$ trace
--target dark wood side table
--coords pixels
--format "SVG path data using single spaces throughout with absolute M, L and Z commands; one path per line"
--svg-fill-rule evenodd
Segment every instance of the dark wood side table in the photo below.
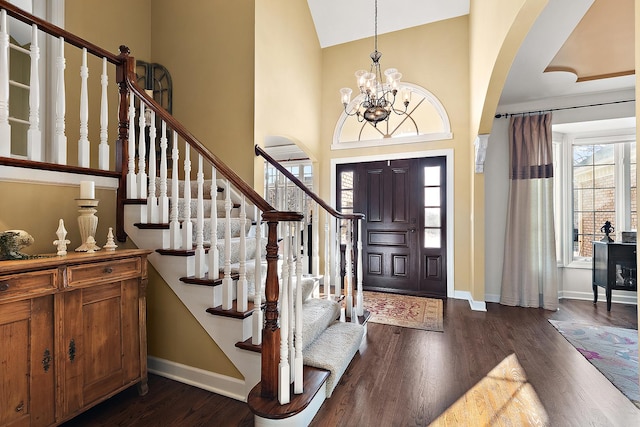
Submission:
M 602 242 L 593 242 L 593 269 L 592 276 L 593 280 L 594 304 L 597 303 L 598 291 L 598 286 L 605 288 L 607 304 L 607 311 L 611 310 L 611 298 L 612 290 L 616 290 L 637 291 L 637 270 L 636 243 Z

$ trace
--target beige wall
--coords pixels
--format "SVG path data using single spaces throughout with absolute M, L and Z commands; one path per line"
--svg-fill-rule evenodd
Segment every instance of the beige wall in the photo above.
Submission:
M 151 7 L 151 0 L 137 0 L 133 2 L 125 0 L 102 1 L 98 0 L 65 0 L 65 29 L 114 54 L 118 54 L 120 45 L 127 45 L 137 59 L 150 60 L 151 50 L 151 41 L 149 36 L 151 29 L 151 23 L 149 11 Z M 66 129 L 69 164 L 76 165 L 79 134 L 79 106 L 81 51 L 67 44 L 65 48 L 66 64 L 65 74 L 66 98 Z M 92 145 L 91 166 L 97 168 L 98 162 L 97 150 L 100 128 L 100 82 L 102 65 L 99 59 L 89 55 L 88 59 L 89 75 L 88 79 L 89 97 L 89 139 Z M 108 65 L 109 92 L 109 143 L 112 147 L 117 137 L 117 123 L 118 93 L 114 65 Z M 115 165 L 113 149 L 110 164 Z
M 548 0 L 491 0 L 480 2 L 470 2 L 470 114 L 471 120 L 470 135 L 473 140 L 478 135 L 490 133 L 493 119 L 506 78 L 514 58 L 526 35 L 537 18 L 546 5 Z M 470 241 L 471 247 L 471 292 L 474 300 L 481 301 L 485 300 L 485 189 L 484 174 L 475 174 L 471 175 L 470 189 L 472 209 Z M 474 158 L 475 150 L 472 145 L 472 161 L 469 167 L 474 168 Z
M 186 126 L 189 131 L 247 182 L 253 183 L 254 91 L 254 0 L 235 1 L 219 0 L 205 1 L 187 0 L 178 2 L 174 0 L 154 0 L 151 10 L 151 56 L 153 60 L 165 66 L 171 74 L 173 81 L 173 100 L 174 116 Z
M 254 67 L 253 57 L 254 27 L 254 1 L 231 2 L 218 0 L 205 2 L 191 0 L 180 2 L 168 0 L 154 0 L 151 10 L 151 61 L 159 63 L 168 69 L 173 81 L 173 114 L 199 140 L 246 181 L 253 183 L 253 89 Z M 160 276 L 154 273 L 150 280 L 154 285 L 149 294 L 149 353 L 154 356 L 236 378 L 242 378 L 241 374 L 183 305 Z
M 78 222 L 78 208 L 74 199 L 79 197 L 79 187 L 75 185 L 64 186 L 58 185 L 38 184 L 11 182 L 0 182 L 0 200 L 3 200 L 3 207 L 0 213 L 0 231 L 11 229 L 22 229 L 30 233 L 34 239 L 34 244 L 22 251 L 29 254 L 55 254 L 57 249 L 52 242 L 57 239 L 56 232 L 60 218 L 62 219 L 68 232 L 67 237 L 71 242 L 68 246 L 68 251 L 72 251 L 81 244 Z M 96 216 L 99 218 L 96 234 L 97 245 L 102 246 L 106 241 L 108 227 L 115 227 L 115 192 L 111 190 L 104 190 L 97 188 L 95 197 L 100 200 Z
M 322 54 L 308 6 L 305 1 L 276 0 L 267 2 L 256 2 L 255 21 L 255 143 L 264 146 L 265 138 L 269 136 L 283 136 L 296 143 L 313 159 L 318 158 L 321 109 L 321 90 Z M 261 194 L 264 183 L 264 172 L 262 158 L 256 158 L 255 165 L 254 185 Z
M 471 154 L 469 142 L 469 52 L 468 15 L 452 19 L 379 36 L 378 46 L 383 55 L 381 61 L 382 68 L 395 67 L 402 72 L 404 81 L 422 86 L 434 94 L 442 103 L 450 119 L 454 139 L 413 144 L 330 151 L 334 128 L 342 110 L 338 90 L 345 85 L 355 89 L 353 73 L 358 69 L 367 68 L 370 63 L 369 55 L 373 48 L 372 38 L 326 48 L 323 52 L 323 112 L 321 135 L 321 157 L 322 161 L 320 195 L 326 200 L 330 200 L 330 165 L 331 159 L 446 149 L 454 149 L 454 195 L 455 199 L 454 228 L 455 290 L 468 290 L 471 279 L 469 272 L 470 254 L 469 242 L 470 224 L 469 216 L 471 199 L 469 189 Z
M 238 128 L 244 128 L 244 122 L 228 127 L 223 116 L 220 120 L 222 131 L 212 126 L 213 120 L 202 120 L 204 108 L 215 106 L 212 116 L 217 117 L 222 106 L 210 101 L 217 99 L 211 83 L 222 82 L 222 87 L 230 87 L 220 77 L 220 71 L 228 72 L 227 65 L 233 66 L 233 60 L 197 61 L 195 56 L 201 52 L 196 49 L 182 49 L 182 44 L 214 49 L 208 39 L 228 40 L 216 34 L 203 35 L 199 32 L 184 32 L 185 24 L 179 19 L 193 20 L 205 28 L 212 29 L 207 18 L 216 15 L 214 20 L 225 21 L 232 27 L 238 21 L 226 18 L 236 12 L 227 11 L 212 13 L 220 6 L 207 3 L 212 8 L 203 10 L 201 2 L 172 2 L 162 5 L 157 1 L 145 0 L 128 1 L 66 0 L 66 29 L 114 53 L 118 53 L 120 44 L 126 44 L 136 59 L 158 62 L 168 67 L 174 81 L 174 111 L 179 119 L 188 118 L 188 127 L 196 136 L 207 140 L 219 142 L 219 136 L 229 132 L 242 136 Z M 148 292 L 148 353 L 152 356 L 237 378 L 243 378 L 240 373 L 184 306 L 154 269 L 150 266 Z M 77 157 L 78 124 L 78 106 L 80 57 L 78 51 L 68 49 L 67 68 L 68 117 L 67 121 L 69 158 L 74 164 Z M 112 88 L 109 99 L 110 111 L 110 144 L 117 137 L 117 123 L 113 112 L 117 110 L 117 91 L 112 87 L 116 84 L 112 66 L 109 81 Z M 111 192 L 110 196 L 100 202 L 98 235 L 102 235 L 102 227 L 108 223 L 102 217 L 108 213 L 113 217 L 110 223 L 115 224 L 115 193 Z M 98 140 L 99 96 L 90 97 L 90 128 L 90 139 L 94 146 Z M 101 67 L 98 61 L 90 61 L 89 86 L 99 87 Z M 238 116 L 249 123 L 246 127 L 251 129 L 252 116 L 240 111 Z M 72 204 L 70 216 L 72 227 L 66 227 L 75 231 L 76 214 Z M 237 30 L 251 33 L 251 25 L 243 24 Z M 246 2 L 242 2 L 240 17 L 246 17 Z M 166 50 L 157 48 L 152 52 L 153 42 L 166 46 Z M 97 167 L 97 156 L 92 156 L 92 166 Z M 210 93 L 202 93 L 201 87 L 210 87 Z M 251 107 L 252 102 L 245 97 L 242 101 Z M 216 66 L 221 70 L 216 74 L 211 72 Z M 64 200 L 71 200 L 65 191 Z M 36 189 L 40 193 L 50 194 L 44 190 Z M 250 141 L 250 134 L 242 137 Z M 124 246 L 133 246 L 129 240 Z M 152 29 L 152 18 L 156 20 Z M 243 174 L 250 176 L 246 169 Z M 242 148 L 244 155 L 248 149 Z M 99 191 L 97 197 L 103 198 Z

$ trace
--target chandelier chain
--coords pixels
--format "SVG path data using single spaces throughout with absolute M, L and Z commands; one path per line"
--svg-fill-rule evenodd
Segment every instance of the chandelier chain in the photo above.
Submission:
M 377 41 L 377 35 L 378 7 L 378 2 L 379 1 L 375 0 L 374 15 L 374 51 L 378 51 L 377 46 L 378 48 Z

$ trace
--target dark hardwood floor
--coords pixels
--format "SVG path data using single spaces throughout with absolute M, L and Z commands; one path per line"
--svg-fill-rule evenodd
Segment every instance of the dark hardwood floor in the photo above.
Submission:
M 460 300 L 446 300 L 443 333 L 418 330 L 369 323 L 366 340 L 331 397 L 327 399 L 311 426 L 427 426 L 462 396 L 505 358 L 514 353 L 549 417 L 549 426 L 640 426 L 640 411 L 555 330 L 547 319 L 568 320 L 637 329 L 637 310 L 635 306 L 615 304 L 608 313 L 604 301 L 595 306 L 589 301 L 562 300 L 559 312 L 509 307 L 489 303 L 487 313 L 471 311 L 467 302 Z M 156 376 L 150 375 L 148 396 L 138 397 L 134 387 L 66 423 L 64 427 L 81 426 L 253 426 L 253 418 L 246 404 Z

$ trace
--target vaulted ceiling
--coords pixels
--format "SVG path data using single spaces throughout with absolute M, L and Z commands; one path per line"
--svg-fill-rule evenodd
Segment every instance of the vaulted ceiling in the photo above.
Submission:
M 548 4 L 525 40 L 513 64 L 500 101 L 501 105 L 518 103 L 559 96 L 635 88 L 634 66 L 634 0 L 549 0 Z M 373 36 L 374 28 L 374 0 L 307 0 L 314 22 L 321 46 L 325 47 Z M 378 0 L 378 34 L 389 32 L 463 15 L 469 14 L 469 0 Z

